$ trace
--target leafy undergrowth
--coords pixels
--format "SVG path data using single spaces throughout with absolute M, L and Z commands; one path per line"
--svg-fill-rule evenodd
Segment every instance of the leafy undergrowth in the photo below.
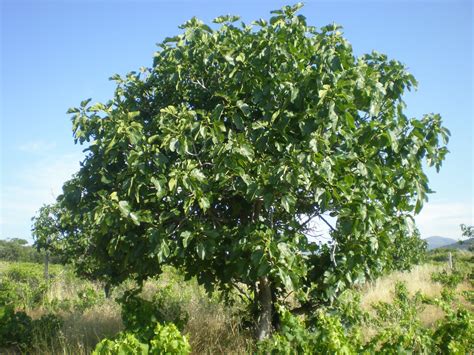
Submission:
M 377 352 L 394 353 L 402 351 L 420 353 L 468 353 L 473 351 L 474 317 L 474 298 L 472 253 L 454 254 L 455 266 L 453 270 L 447 269 L 441 254 L 432 254 L 430 263 L 415 267 L 411 272 L 390 274 L 357 290 L 348 290 L 331 306 L 321 308 L 311 316 L 305 318 L 292 316 L 286 309 L 280 309 L 281 321 L 280 331 L 267 341 L 257 344 L 252 339 L 252 330 L 245 318 L 245 302 L 236 298 L 231 305 L 224 305 L 218 293 L 208 296 L 195 280 L 187 281 L 175 270 L 170 268 L 159 278 L 148 280 L 140 290 L 134 283 L 126 283 L 114 289 L 110 298 L 105 298 L 102 284 L 78 279 L 69 268 L 54 265 L 51 270 L 52 279 L 48 285 L 43 279 L 42 265 L 25 263 L 2 263 L 0 273 L 0 353 L 63 354 L 116 354 L 123 350 L 125 354 L 152 353 L 152 349 L 167 349 L 172 353 L 219 353 L 372 353 Z

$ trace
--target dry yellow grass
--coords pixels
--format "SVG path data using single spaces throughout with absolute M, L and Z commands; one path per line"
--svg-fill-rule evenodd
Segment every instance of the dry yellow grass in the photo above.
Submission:
M 361 306 L 366 310 L 370 310 L 371 304 L 379 302 L 391 302 L 393 299 L 393 293 L 396 282 L 402 282 L 406 284 L 408 290 L 412 295 L 419 291 L 425 295 L 432 297 L 439 295 L 442 289 L 442 285 L 435 283 L 431 280 L 431 274 L 441 270 L 441 267 L 429 264 L 415 266 L 410 272 L 394 272 L 389 275 L 382 277 L 374 282 L 368 283 L 362 290 Z
M 380 302 L 392 302 L 396 282 L 401 282 L 405 283 L 410 294 L 413 295 L 418 292 L 429 297 L 439 297 L 443 287 L 440 283 L 433 282 L 430 277 L 433 273 L 442 271 L 444 267 L 439 265 L 427 264 L 415 266 L 410 272 L 394 272 L 375 281 L 367 284 L 361 289 L 361 306 L 365 311 L 372 312 L 371 305 Z M 439 320 L 444 317 L 444 313 L 438 306 L 427 305 L 419 315 L 419 319 L 424 326 L 431 327 Z M 464 290 L 473 290 L 472 286 L 466 282 L 459 285 L 456 291 L 459 293 Z M 459 301 L 468 308 L 472 308 L 472 305 L 467 302 L 461 297 Z
M 205 292 L 204 288 L 193 281 L 184 282 L 181 277 L 176 275 L 174 271 L 170 269 L 169 272 L 165 272 L 158 280 L 152 280 L 145 283 L 141 297 L 150 300 L 163 287 L 171 286 L 171 293 L 183 306 L 183 310 L 190 316 L 184 330 L 184 334 L 188 337 L 192 350 L 192 354 L 244 354 L 251 353 L 253 344 L 252 336 L 242 329 L 240 322 L 237 316 L 233 314 L 231 309 L 218 301 L 217 298 L 209 297 Z

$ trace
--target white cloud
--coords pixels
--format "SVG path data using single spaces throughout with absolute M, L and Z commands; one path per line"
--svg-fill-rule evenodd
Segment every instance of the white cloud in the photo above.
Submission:
M 52 150 L 56 147 L 56 143 L 54 142 L 48 142 L 40 140 L 36 141 L 32 141 L 22 144 L 17 148 L 22 152 L 39 154 L 48 152 Z
M 441 236 L 454 238 L 456 239 L 461 238 L 460 224 L 467 224 L 474 225 L 474 219 L 472 203 L 464 202 L 433 202 L 425 205 L 421 213 L 415 217 L 416 223 L 420 231 L 422 237 L 425 238 L 432 236 Z
M 0 212 L 0 238 L 20 237 L 25 238 L 30 238 L 31 219 L 39 208 L 44 204 L 54 202 L 55 198 L 62 192 L 62 185 L 67 180 L 79 169 L 79 161 L 83 155 L 75 153 L 70 154 L 65 154 L 54 157 L 50 156 L 38 160 L 32 164 L 21 166 L 17 172 L 13 173 L 14 177 L 10 183 L 6 183 L 2 185 L 0 192 L 1 207 Z

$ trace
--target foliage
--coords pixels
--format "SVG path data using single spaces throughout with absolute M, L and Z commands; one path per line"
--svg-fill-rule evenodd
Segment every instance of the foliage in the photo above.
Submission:
M 402 95 L 416 85 L 416 81 L 401 63 L 375 52 L 356 58 L 337 24 L 318 29 L 307 24 L 304 16 L 295 14 L 303 5 L 298 4 L 274 11 L 269 21 L 262 20 L 235 26 L 238 16 L 222 16 L 213 21 L 220 26 L 214 29 L 194 18 L 181 25 L 183 33 L 162 42 L 151 67 L 127 75 L 111 77 L 118 85 L 110 102 L 93 104 L 85 100 L 76 108 L 71 108 L 75 141 L 87 145 L 87 154 L 77 174 L 63 186 L 63 193 L 54 207 L 63 245 L 81 274 L 105 275 L 116 284 L 131 277 L 140 282 L 161 272 L 163 265 L 171 264 L 181 269 L 189 278 L 193 276 L 211 292 L 215 287 L 227 292 L 242 283 L 263 313 L 263 302 L 280 303 L 291 291 L 301 304 L 333 300 L 346 286 L 397 268 L 406 268 L 421 248 L 412 214 L 420 212 L 430 190 L 422 161 L 439 169 L 447 151 L 448 131 L 437 114 L 428 114 L 419 119 L 406 117 Z M 313 221 L 325 222 L 328 214 L 338 219 L 331 229 L 331 244 L 319 246 L 307 239 Z M 41 224 L 35 227 L 36 235 L 42 235 Z
M 10 305 L 0 305 L 0 348 L 11 346 L 15 346 L 24 349 L 30 345 L 32 338 L 32 320 L 26 313 L 21 311 L 17 312 L 14 311 L 14 307 Z
M 149 345 L 145 343 L 141 343 L 133 333 L 122 332 L 113 340 L 108 339 L 104 339 L 97 345 L 92 354 L 95 355 L 101 355 L 130 354 L 144 355 L 148 354 Z
M 54 341 L 58 334 L 63 324 L 63 320 L 57 315 L 53 314 L 46 314 L 38 319 L 32 321 L 32 330 L 34 337 L 32 345 L 34 345 L 35 339 L 40 339 L 48 344 L 50 344 Z
M 83 312 L 86 310 L 103 301 L 104 297 L 103 295 L 99 293 L 93 288 L 89 286 L 84 289 L 79 291 L 78 294 L 78 302 L 76 302 L 74 306 L 78 311 Z
M 473 238 L 474 236 L 474 226 L 470 225 L 461 224 L 460 228 L 461 226 L 462 235 L 467 238 Z
M 283 311 L 281 316 L 282 322 L 282 327 L 280 331 L 269 339 L 259 343 L 259 353 L 266 354 L 312 354 L 316 353 L 333 354 L 352 354 L 357 352 L 357 348 L 361 345 L 357 343 L 357 338 L 351 338 L 347 336 L 345 330 L 337 316 L 332 316 L 319 310 L 315 318 L 315 323 L 313 328 L 309 328 L 299 319 L 287 311 Z
M 30 263 L 16 263 L 10 265 L 5 271 L 0 274 L 0 304 L 11 304 L 24 309 L 27 308 L 31 308 L 42 303 L 47 290 L 47 285 L 44 279 L 40 264 Z M 53 270 L 52 276 L 54 277 L 55 273 Z
M 142 341 L 143 337 L 132 332 L 121 332 L 114 340 L 104 339 L 98 344 L 93 352 L 94 355 L 134 354 L 189 354 L 191 349 L 187 340 L 172 323 L 164 325 L 157 323 L 152 330 L 151 337 L 146 341 Z
M 458 285 L 465 279 L 466 275 L 459 271 L 447 272 L 449 271 L 444 270 L 444 271 L 432 274 L 432 280 L 450 288 L 454 288 Z
M 435 343 L 436 343 L 440 353 L 461 354 L 466 354 L 474 351 L 474 317 L 473 313 L 465 309 L 457 309 L 459 310 L 449 312 L 445 319 L 440 323 L 433 335 Z
M 44 256 L 34 248 L 28 245 L 26 240 L 17 238 L 13 238 L 8 240 L 0 240 L 0 260 L 19 262 L 31 262 L 38 263 L 42 262 Z M 54 261 L 58 261 L 55 258 Z
M 430 349 L 433 349 L 433 342 L 431 336 L 430 330 L 422 326 L 418 316 L 423 308 L 423 298 L 419 293 L 412 297 L 409 295 L 405 285 L 401 283 L 397 283 L 395 289 L 395 297 L 393 303 L 381 302 L 373 306 L 376 311 L 375 324 L 380 330 L 376 336 L 366 345 L 366 350 L 379 350 L 383 353 L 389 353 L 412 352 L 426 354 L 430 353 Z
M 188 319 L 188 315 L 183 309 L 181 304 L 171 297 L 170 290 L 167 286 L 166 288 L 158 290 L 151 302 L 139 296 L 140 289 L 133 289 L 125 292 L 119 301 L 122 306 L 122 319 L 126 330 L 139 334 L 146 339 L 150 339 L 157 323 L 172 323 L 182 330 Z
M 49 342 L 55 337 L 62 325 L 62 321 L 58 316 L 51 314 L 44 315 L 40 318 L 36 320 L 32 320 L 25 312 L 21 311 L 15 312 L 14 307 L 10 305 L 0 305 L 0 348 L 14 347 L 25 350 L 33 346 L 37 338 L 44 339 Z
M 192 351 L 185 336 L 182 336 L 177 328 L 174 324 L 170 323 L 165 325 L 157 324 L 154 331 L 154 337 L 150 341 L 150 354 L 188 354 Z

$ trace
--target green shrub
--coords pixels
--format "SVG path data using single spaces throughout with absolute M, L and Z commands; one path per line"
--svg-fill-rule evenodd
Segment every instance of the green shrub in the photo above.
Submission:
M 105 299 L 104 295 L 103 295 L 90 286 L 89 286 L 84 289 L 78 292 L 78 300 L 74 304 L 74 308 L 79 311 L 82 312 L 100 303 Z
M 468 354 L 474 351 L 474 314 L 464 309 L 459 309 L 456 311 L 450 312 L 438 325 L 434 332 L 433 337 L 439 352 L 445 354 Z
M 5 306 L 0 306 L 0 348 L 12 347 L 16 347 L 20 349 L 26 349 L 31 345 L 32 339 L 32 319 L 24 312 L 15 312 L 13 307 L 9 305 Z
M 19 294 L 16 289 L 17 285 L 13 282 L 5 277 L 0 277 L 0 306 L 9 305 L 18 305 L 20 302 L 21 298 Z
M 431 277 L 432 281 L 440 283 L 445 286 L 452 288 L 454 288 L 458 285 L 464 280 L 466 275 L 460 271 L 456 270 L 457 271 L 450 272 L 444 271 L 436 273 L 433 273 Z
M 165 354 L 173 354 L 182 355 L 191 353 L 191 349 L 186 337 L 181 334 L 176 326 L 172 323 L 164 325 L 157 323 L 152 330 L 152 335 L 148 342 L 144 341 L 142 335 L 132 332 L 121 332 L 114 340 L 105 339 L 100 342 L 93 351 L 93 355 L 109 355 L 122 354 L 126 355 Z
M 461 307 L 457 307 L 453 306 L 453 302 L 456 298 L 454 291 L 446 286 L 442 291 L 441 297 L 432 299 L 428 298 L 425 301 L 430 304 L 436 305 L 444 311 L 445 316 L 442 320 L 438 321 L 433 331 L 432 337 L 436 346 L 436 351 L 443 354 L 447 353 L 452 354 L 466 354 L 474 352 L 474 314 L 470 311 Z
M 125 292 L 123 297 L 118 300 L 122 306 L 122 319 L 126 330 L 142 334 L 147 340 L 153 336 L 153 330 L 157 323 L 174 323 L 179 329 L 183 329 L 188 320 L 188 314 L 184 309 L 184 305 L 172 295 L 170 287 L 166 287 L 157 291 L 152 301 L 145 300 L 138 295 L 141 290 L 133 290 Z M 140 331 L 145 328 L 147 331 Z
M 396 283 L 395 288 L 394 299 L 393 303 L 380 302 L 372 306 L 376 310 L 376 315 L 372 320 L 373 324 L 377 326 L 379 331 L 365 347 L 366 351 L 372 352 L 376 350 L 386 353 L 429 353 L 433 347 L 433 343 L 430 330 L 424 327 L 418 318 L 424 307 L 422 295 L 418 293 L 414 296 L 410 296 L 405 284 L 401 283 Z
M 58 316 L 54 314 L 46 314 L 40 318 L 32 321 L 32 329 L 35 341 L 34 343 L 41 343 L 46 342 L 48 345 L 52 343 L 60 330 L 63 324 L 62 319 Z
M 184 304 L 180 298 L 173 291 L 172 287 L 168 285 L 169 286 L 162 287 L 157 291 L 153 297 L 152 303 L 156 313 L 158 313 L 160 322 L 167 323 L 172 323 L 182 330 L 188 321 L 189 319 L 189 315 L 185 309 Z
M 9 303 L 24 309 L 29 308 L 33 308 L 43 303 L 48 286 L 45 282 L 41 265 L 29 263 L 17 263 L 9 265 L 6 271 L 1 275 L 0 288 L 0 303 L 5 302 L 5 298 L 9 295 L 10 299 Z
M 262 354 L 312 354 L 316 353 L 327 354 L 355 354 L 360 347 L 359 338 L 348 336 L 338 316 L 328 314 L 320 310 L 313 321 L 315 326 L 307 328 L 303 321 L 286 310 L 281 312 L 281 330 L 270 338 L 259 343 L 258 346 L 258 352 Z
M 154 335 L 150 342 L 150 354 L 158 355 L 159 354 L 188 354 L 191 352 L 191 348 L 185 336 L 183 336 L 175 325 L 171 323 L 164 325 L 158 323 L 154 330 Z
M 34 344 L 45 341 L 49 345 L 56 336 L 63 323 L 61 319 L 57 316 L 52 314 L 43 315 L 40 319 L 34 320 L 23 311 L 15 311 L 13 306 L 8 305 L 6 306 L 0 306 L 0 348 L 14 347 L 24 351 L 32 347 Z
M 118 354 L 129 355 L 145 355 L 149 353 L 149 345 L 145 343 L 140 342 L 134 334 L 126 332 L 122 332 L 113 340 L 107 339 L 103 339 L 95 348 L 92 354 L 95 355 L 114 355 Z

